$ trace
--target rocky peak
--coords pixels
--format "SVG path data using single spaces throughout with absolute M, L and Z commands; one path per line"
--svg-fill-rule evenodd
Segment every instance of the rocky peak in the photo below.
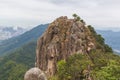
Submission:
M 92 35 L 89 29 L 84 25 L 86 24 L 79 20 L 77 21 L 74 19 L 68 19 L 67 16 L 63 16 L 58 18 L 50 24 L 49 24 L 48 28 L 44 33 L 39 39 L 37 43 L 36 56 L 36 66 L 47 73 L 47 75 L 51 76 L 55 74 L 57 70 L 57 61 L 61 60 L 62 59 L 66 60 L 68 57 L 69 56 L 75 54 L 88 54 L 91 49 L 95 49 L 96 48 L 95 43 L 95 39 Z

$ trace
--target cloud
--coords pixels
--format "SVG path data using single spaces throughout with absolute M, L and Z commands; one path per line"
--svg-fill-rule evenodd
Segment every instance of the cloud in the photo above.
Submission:
M 16 26 L 33 26 L 37 25 L 51 22 L 56 18 L 60 16 L 62 16 L 66 15 L 70 18 L 73 13 L 76 13 L 85 20 L 87 24 L 89 24 L 93 25 L 97 28 L 100 28 L 100 26 L 108 27 L 112 27 L 115 26 L 120 27 L 120 8 L 119 10 L 120 6 L 119 4 L 120 2 L 119 0 L 83 0 L 0 0 L 0 25 L 4 25 L 11 26 L 11 25 Z

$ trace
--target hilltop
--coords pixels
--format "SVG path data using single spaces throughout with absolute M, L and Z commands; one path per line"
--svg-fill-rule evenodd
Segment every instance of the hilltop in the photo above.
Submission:
M 111 65 L 117 66 L 116 69 L 119 69 L 119 65 L 118 63 L 120 62 L 119 58 L 120 57 L 113 54 L 112 48 L 105 44 L 104 39 L 100 34 L 97 34 L 93 27 L 90 25 L 86 25 L 86 24 L 79 16 L 75 15 L 74 14 L 74 19 L 68 19 L 67 16 L 62 16 L 58 18 L 51 23 L 49 25 L 47 29 L 39 39 L 38 38 L 36 53 L 36 66 L 45 72 L 49 79 L 50 78 L 51 80 L 54 78 L 57 80 L 81 80 L 85 79 L 86 80 L 90 79 L 95 80 L 100 79 L 106 79 L 108 74 L 109 76 L 108 80 L 112 78 L 114 78 L 118 79 L 119 74 L 112 76 L 112 70 L 110 74 L 108 73 L 106 69 L 105 72 L 103 68 L 113 67 Z M 102 72 L 106 73 L 107 74 L 102 74 Z M 118 71 L 115 72 L 118 73 Z M 100 76 L 103 75 L 103 77 Z

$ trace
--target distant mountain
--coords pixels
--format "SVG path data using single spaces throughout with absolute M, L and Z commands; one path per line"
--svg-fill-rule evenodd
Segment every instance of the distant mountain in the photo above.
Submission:
M 116 32 L 108 30 L 109 31 L 97 30 L 98 33 L 102 35 L 105 39 L 105 42 L 111 46 L 115 52 L 119 53 L 120 55 L 120 32 Z
M 29 31 L 28 31 L 23 34 L 19 36 L 15 37 L 5 40 L 0 43 L 0 55 L 3 55 L 8 53 L 21 46 L 31 41 L 32 41 L 36 40 L 35 41 L 39 38 L 38 37 L 42 35 L 42 34 L 45 30 L 47 28 L 48 24 L 44 24 L 46 25 L 41 25 L 37 26 Z M 11 30 L 10 28 L 9 30 Z
M 3 40 L 11 38 L 19 35 L 25 32 L 27 30 L 20 27 L 15 27 L 17 28 L 11 27 L 0 27 L 0 41 Z

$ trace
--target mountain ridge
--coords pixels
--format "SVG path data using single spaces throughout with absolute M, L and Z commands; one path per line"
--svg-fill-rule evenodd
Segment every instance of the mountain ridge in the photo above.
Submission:
M 7 40 L 2 41 L 0 45 L 0 55 L 3 55 L 8 53 L 12 51 L 13 50 L 14 50 L 19 47 L 28 42 L 29 42 L 33 40 L 37 40 L 37 39 L 41 34 L 42 36 L 42 34 L 45 30 L 46 29 L 48 24 L 44 24 L 46 25 L 38 25 L 38 26 L 34 28 L 29 31 L 28 31 L 21 35 L 16 37 L 11 38 Z M 40 31 L 42 32 L 39 32 Z

